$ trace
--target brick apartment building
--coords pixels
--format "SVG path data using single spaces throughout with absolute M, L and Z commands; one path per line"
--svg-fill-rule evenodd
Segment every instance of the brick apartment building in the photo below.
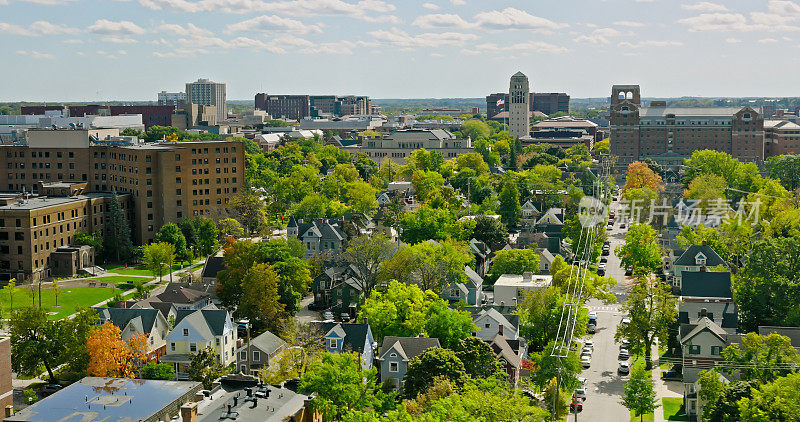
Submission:
M 664 165 L 680 165 L 684 159 L 697 150 L 707 149 L 725 152 L 744 162 L 760 162 L 764 160 L 764 146 L 765 142 L 764 121 L 761 112 L 750 107 L 667 107 L 664 101 L 652 101 L 647 108 L 642 105 L 639 85 L 613 85 L 610 112 L 610 153 L 619 157 L 617 164 L 621 166 L 649 157 Z
M 569 113 L 570 109 L 570 96 L 565 93 L 531 93 L 530 97 L 531 112 L 538 111 L 544 114 L 549 115 L 559 112 Z M 501 112 L 509 110 L 508 93 L 496 93 L 486 96 L 487 112 L 487 117 L 492 118 Z M 505 103 L 498 106 L 496 102 L 502 98 Z
M 104 230 L 113 196 L 109 193 L 83 193 L 87 183 L 40 183 L 39 188 L 40 195 L 31 197 L 19 194 L 5 194 L 0 197 L 0 284 L 4 284 L 12 277 L 19 283 L 42 280 L 52 276 L 72 276 L 80 269 L 94 266 L 94 252 L 91 247 L 72 247 L 75 233 L 90 233 Z M 129 220 L 133 217 L 131 194 L 120 194 L 118 198 L 121 210 Z M 69 192 L 65 193 L 62 188 L 66 188 Z
M 787 120 L 777 120 L 769 119 L 764 121 L 765 141 L 765 158 L 782 155 L 800 154 L 800 125 Z
M 142 122 L 146 129 L 152 126 L 170 126 L 172 122 L 172 115 L 175 111 L 175 106 L 171 105 L 127 105 L 117 106 L 99 105 L 45 106 L 25 106 L 21 107 L 21 115 L 43 115 L 47 111 L 64 111 L 69 110 L 69 117 L 83 117 L 87 115 L 108 115 L 113 116 L 129 114 L 138 114 L 142 115 Z
M 38 192 L 40 182 L 86 183 L 84 194 L 109 192 L 128 193 L 133 209 L 132 235 L 134 243 L 149 243 L 163 224 L 175 222 L 184 217 L 202 216 L 217 217 L 225 214 L 228 199 L 243 188 L 245 180 L 245 155 L 243 145 L 238 141 L 215 141 L 143 143 L 134 137 L 119 137 L 117 130 L 108 129 L 80 130 L 28 130 L 27 144 L 0 145 L 0 166 L 8 170 L 0 174 L 0 189 L 12 192 Z
M 299 120 L 309 117 L 319 117 L 325 115 L 339 116 L 354 115 L 366 115 L 371 114 L 371 102 L 368 96 L 347 96 L 325 95 L 314 96 L 310 95 L 271 95 L 264 93 L 257 93 L 254 102 L 255 109 L 265 111 L 275 118 L 283 118 L 295 120 Z

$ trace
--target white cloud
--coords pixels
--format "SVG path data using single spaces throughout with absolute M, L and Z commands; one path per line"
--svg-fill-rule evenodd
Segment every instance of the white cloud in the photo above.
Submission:
M 322 33 L 321 27 L 317 25 L 309 25 L 297 20 L 288 18 L 283 18 L 276 15 L 265 15 L 228 25 L 226 32 L 232 32 L 269 31 L 280 31 L 300 34 L 304 34 L 312 32 L 317 33 Z
M 459 6 L 467 4 L 465 0 L 450 0 L 450 2 L 452 5 Z
M 102 41 L 118 44 L 134 44 L 139 42 L 132 38 L 124 36 L 120 37 L 120 36 L 109 35 L 111 36 L 105 36 L 99 39 Z
M 536 41 L 527 41 L 529 42 L 518 43 L 510 45 L 499 45 L 495 43 L 484 43 L 476 46 L 477 49 L 485 51 L 514 51 L 557 54 L 558 53 L 564 53 L 569 51 L 567 48 L 544 42 Z
M 117 51 L 117 54 L 122 55 L 126 55 L 128 51 L 121 49 Z
M 437 5 L 432 3 L 425 3 L 421 6 L 424 8 L 430 10 L 439 10 L 440 8 L 441 7 Z
M 691 33 L 692 32 L 714 31 L 712 32 L 725 31 L 745 32 L 760 31 L 770 32 L 791 31 L 795 31 L 800 30 L 799 26 L 791 25 L 792 17 L 760 12 L 751 12 L 749 21 L 744 15 L 737 13 L 705 13 L 692 17 L 678 20 L 677 22 L 688 26 Z
M 16 54 L 30 57 L 36 59 L 54 59 L 54 56 L 52 54 L 44 53 L 39 52 L 31 50 L 17 50 Z
M 629 48 L 633 48 L 656 47 L 661 47 L 680 46 L 684 44 L 677 41 L 664 41 L 649 40 L 645 41 L 639 41 L 634 43 L 628 42 L 620 42 L 617 47 Z
M 130 21 L 112 21 L 104 19 L 100 19 L 88 27 L 89 31 L 96 34 L 113 35 L 141 35 L 147 32 L 147 31 Z
M 770 0 L 768 3 L 768 10 L 772 13 L 776 14 L 791 15 L 800 15 L 800 5 L 792 1 L 782 0 Z
M 382 0 L 361 0 L 354 3 L 341 0 L 280 0 L 276 1 L 252 0 L 139 0 L 140 5 L 153 10 L 162 10 L 193 13 L 203 12 L 239 14 L 265 12 L 297 17 L 320 16 L 340 16 L 375 22 L 400 23 L 399 17 L 387 14 L 397 9 L 394 5 Z
M 425 29 L 446 28 L 451 28 L 464 29 L 473 28 L 475 25 L 468 22 L 456 14 L 429 14 L 427 15 L 422 15 L 418 17 L 413 21 L 412 25 Z
M 644 27 L 645 25 L 644 23 L 632 21 L 616 21 L 612 24 L 616 26 L 633 27 Z
M 83 40 L 79 39 L 65 39 L 67 40 L 63 40 L 62 43 L 67 44 L 83 44 L 84 42 Z
M 30 24 L 27 28 L 18 25 L 0 22 L 0 33 L 23 36 L 36 36 L 49 35 L 72 34 L 76 34 L 80 32 L 80 30 L 62 25 L 51 23 L 47 21 L 37 21 Z
M 461 54 L 466 55 L 473 56 L 482 54 L 481 52 L 477 50 L 463 49 L 460 52 Z
M 177 24 L 162 24 L 155 28 L 156 32 L 161 32 L 170 34 L 175 36 L 190 37 L 210 37 L 214 35 L 211 31 L 198 27 L 192 23 L 188 23 L 184 26 Z
M 479 37 L 474 34 L 452 32 L 438 33 L 425 33 L 413 36 L 397 28 L 392 28 L 392 30 L 379 30 L 370 32 L 369 35 L 379 41 L 392 45 L 400 47 L 438 47 L 446 45 L 462 45 L 468 42 L 477 40 Z
M 557 23 L 548 19 L 534 16 L 524 11 L 509 7 L 501 11 L 495 10 L 479 13 L 475 15 L 475 21 L 477 25 L 487 29 L 524 29 L 549 31 L 569 26 L 567 24 Z
M 758 42 L 759 43 L 765 44 L 770 43 L 776 43 L 779 41 L 773 38 L 765 38 L 763 39 L 759 39 Z
M 610 43 L 609 37 L 615 37 L 623 35 L 623 33 L 613 28 L 600 28 L 595 30 L 591 34 L 578 36 L 572 40 L 577 43 L 602 44 L 606 44 Z
M 740 43 L 743 41 L 740 39 L 735 38 L 729 37 L 731 38 L 727 38 L 724 40 L 728 43 L 734 44 L 735 43 Z
M 680 7 L 685 10 L 710 13 L 711 12 L 725 12 L 729 10 L 728 8 L 723 5 L 706 1 L 702 1 L 695 4 L 684 4 Z

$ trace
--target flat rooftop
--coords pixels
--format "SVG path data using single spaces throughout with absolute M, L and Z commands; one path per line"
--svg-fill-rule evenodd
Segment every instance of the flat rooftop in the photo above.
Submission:
M 104 197 L 110 197 L 111 193 L 86 193 L 79 195 L 64 197 L 38 196 L 25 199 L 20 199 L 21 202 L 13 202 L 7 205 L 0 206 L 0 211 L 5 210 L 29 210 L 40 209 L 77 202 L 85 201 L 89 199 Z M 124 193 L 119 194 L 119 196 L 127 195 Z
M 292 391 L 286 388 L 270 385 L 262 387 L 253 387 L 253 393 L 258 392 L 257 406 L 253 407 L 253 401 L 247 398 L 245 390 L 228 387 L 224 387 L 214 394 L 211 400 L 206 399 L 199 403 L 198 422 L 216 422 L 222 420 L 221 416 L 227 413 L 229 404 L 235 413 L 237 422 L 281 422 L 296 414 L 303 408 L 310 397 Z M 269 390 L 269 397 L 264 397 L 267 390 Z M 234 397 L 238 397 L 234 405 Z
M 537 288 L 546 287 L 552 285 L 552 275 L 539 275 L 535 274 L 531 276 L 530 280 L 525 280 L 523 275 L 511 274 L 503 274 L 498 279 L 494 285 L 496 286 L 523 287 Z
M 166 407 L 188 395 L 190 402 L 194 393 L 203 387 L 196 382 L 87 377 L 3 420 L 14 422 L 52 422 L 56 421 L 111 422 L 147 421 Z

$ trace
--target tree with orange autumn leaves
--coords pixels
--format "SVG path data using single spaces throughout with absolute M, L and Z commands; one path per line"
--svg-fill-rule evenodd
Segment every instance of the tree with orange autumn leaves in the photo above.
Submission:
M 658 192 L 664 189 L 662 178 L 657 174 L 644 162 L 637 161 L 629 164 L 626 176 L 626 181 L 623 190 L 647 188 L 653 191 Z
M 121 329 L 109 322 L 102 325 L 92 330 L 87 339 L 87 347 L 90 357 L 90 361 L 87 368 L 88 376 L 106 377 L 135 378 L 135 371 L 139 368 L 146 358 L 148 343 L 146 334 L 137 334 L 124 341 L 121 336 Z

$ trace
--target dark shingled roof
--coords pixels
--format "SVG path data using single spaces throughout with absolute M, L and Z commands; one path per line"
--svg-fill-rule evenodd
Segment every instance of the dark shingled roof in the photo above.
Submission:
M 758 326 L 758 332 L 760 336 L 766 336 L 773 333 L 788 337 L 790 340 L 792 346 L 796 348 L 800 348 L 800 327 L 788 327 L 766 326 Z
M 685 266 L 696 266 L 695 258 L 698 253 L 702 253 L 706 258 L 706 262 L 705 266 L 709 268 L 721 265 L 727 266 L 727 264 L 709 245 L 692 245 L 685 251 L 680 256 L 675 262 L 674 265 Z
M 189 288 L 168 285 L 164 292 L 155 296 L 161 301 L 181 304 L 193 304 L 210 297 L 210 294 L 197 290 Z
M 229 313 L 225 310 L 213 309 L 214 310 L 205 309 L 203 310 L 178 310 L 176 316 L 175 323 L 175 327 L 186 317 L 196 312 L 201 312 L 205 320 L 213 335 L 220 336 L 224 334 L 225 323 L 226 323 Z
M 367 334 L 370 329 L 369 324 L 357 323 L 349 323 L 345 324 L 334 322 L 313 322 L 312 324 L 319 326 L 319 331 L 321 335 L 324 335 L 339 324 L 345 333 L 345 337 L 343 341 L 343 350 L 351 350 L 361 354 L 364 350 L 364 345 L 366 344 Z
M 731 285 L 731 276 L 730 272 L 710 272 L 706 271 L 694 272 L 683 271 L 681 278 L 681 296 L 691 297 L 712 298 L 732 298 Z
M 95 308 L 102 319 L 104 315 L 108 314 L 110 322 L 121 329 L 125 327 L 134 318 L 141 317 L 144 332 L 151 332 L 159 311 L 155 309 L 138 308 L 140 309 L 122 308 Z
M 440 341 L 436 338 L 404 337 L 386 336 L 381 347 L 379 355 L 381 357 L 394 345 L 399 342 L 402 349 L 409 361 L 421 354 L 426 350 L 430 348 L 441 348 Z
M 224 258 L 219 256 L 209 256 L 207 259 L 201 275 L 202 278 L 216 278 L 219 271 L 227 269 L 224 263 Z

